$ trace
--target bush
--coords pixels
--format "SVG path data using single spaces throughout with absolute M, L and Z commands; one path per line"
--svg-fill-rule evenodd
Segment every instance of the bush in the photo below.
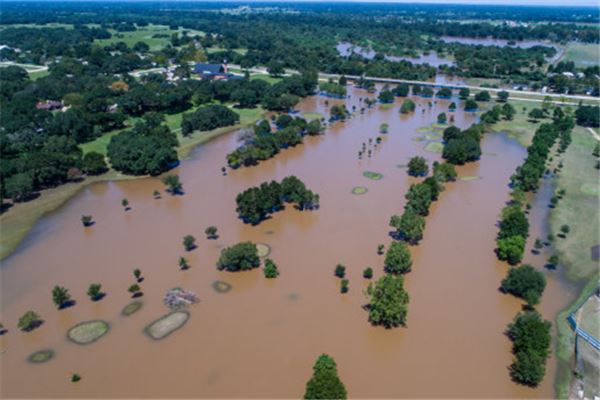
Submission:
M 370 267 L 368 267 L 364 269 L 363 274 L 363 278 L 368 279 L 372 279 L 373 275 L 373 269 Z
M 313 375 L 307 383 L 304 398 L 309 400 L 318 399 L 347 399 L 347 392 L 345 386 L 338 377 L 337 366 L 333 358 L 323 353 L 317 360 L 313 368 Z
M 226 270 L 231 272 L 248 270 L 256 268 L 260 265 L 260 260 L 257 251 L 256 245 L 250 242 L 242 242 L 222 250 L 220 257 L 217 263 L 217 268 L 220 270 Z
M 402 104 L 400 109 L 400 113 L 405 114 L 410 113 L 415 111 L 416 105 L 411 99 L 405 99 Z
M 335 269 L 334 274 L 336 277 L 343 278 L 345 277 L 345 273 L 346 267 L 340 264 L 338 264 Z
M 503 238 L 497 240 L 497 247 L 496 252 L 499 259 L 502 260 L 507 261 L 509 264 L 514 265 L 518 264 L 522 259 L 524 251 L 526 239 L 520 236 L 513 236 L 511 237 Z
M 264 274 L 265 277 L 271 279 L 271 278 L 275 278 L 280 274 L 276 265 L 272 260 L 267 258 L 265 261 L 265 265 L 263 270 Z
M 530 265 L 526 264 L 516 268 L 511 268 L 506 277 L 502 281 L 501 286 L 501 290 L 523 299 L 531 306 L 538 304 L 545 288 L 546 284 L 545 276 Z
M 412 261 L 410 252 L 407 246 L 402 242 L 392 242 L 389 247 L 386 254 L 384 264 L 384 270 L 389 273 L 396 274 L 402 274 L 410 271 L 412 265 Z
M 411 244 L 417 244 L 422 238 L 425 225 L 425 218 L 417 214 L 412 209 L 408 209 L 399 217 L 396 215 L 392 216 L 389 225 L 396 229 L 396 233 L 399 239 L 406 241 Z
M 381 325 L 387 328 L 395 327 L 406 324 L 407 308 L 409 301 L 409 297 L 403 287 L 403 277 L 387 274 L 378 279 L 375 285 L 370 285 L 367 292 L 370 298 L 370 303 L 368 307 L 370 323 L 374 325 Z
M 71 298 L 71 297 L 66 288 L 59 286 L 54 286 L 53 290 L 52 291 L 52 297 L 53 301 L 58 308 L 62 308 L 70 302 Z
M 416 156 L 411 158 L 409 162 L 407 171 L 408 175 L 416 177 L 419 176 L 426 176 L 429 170 L 426 159 L 420 156 Z
M 537 311 L 529 311 L 518 314 L 508 328 L 507 334 L 513 342 L 513 352 L 517 356 L 510 368 L 511 377 L 516 381 L 522 384 L 530 386 L 537 386 L 542 380 L 545 374 L 545 362 L 550 353 L 551 335 L 550 336 L 551 323 L 542 319 L 540 315 Z
M 83 171 L 88 175 L 99 175 L 107 171 L 108 171 L 108 167 L 102 154 L 95 152 L 89 152 L 83 157 L 82 166 Z
M 187 235 L 183 237 L 183 245 L 186 251 L 190 251 L 196 248 L 196 240 L 194 236 L 192 235 Z
M 349 280 L 347 279 L 342 279 L 340 285 L 340 292 L 343 293 L 347 293 L 349 290 Z
M 39 325 L 40 321 L 40 316 L 35 312 L 30 310 L 21 316 L 19 320 L 17 325 L 20 330 L 25 331 L 29 331 L 33 329 Z

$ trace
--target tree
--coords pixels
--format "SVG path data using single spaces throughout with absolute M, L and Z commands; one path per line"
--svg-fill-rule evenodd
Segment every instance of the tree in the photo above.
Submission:
M 509 92 L 503 90 L 497 93 L 497 101 L 500 102 L 505 102 L 508 100 L 509 96 Z
M 210 226 L 205 229 L 205 233 L 207 237 L 207 239 L 214 239 L 218 238 L 217 229 L 218 228 L 214 226 Z
M 459 91 L 459 98 L 462 100 L 466 100 L 469 98 L 470 94 L 470 89 L 468 88 L 461 88 Z
M 400 97 L 405 97 L 408 95 L 409 91 L 409 85 L 405 83 L 401 83 L 396 86 L 393 91 L 395 96 Z
M 70 303 L 71 299 L 71 297 L 66 288 L 59 286 L 54 286 L 53 290 L 52 291 L 52 297 L 53 301 L 58 308 L 61 309 L 63 308 Z
M 560 230 L 562 234 L 566 236 L 570 231 L 571 230 L 569 225 L 565 224 L 561 226 Z
M 405 197 L 407 199 L 407 203 L 405 205 L 405 210 L 411 209 L 414 212 L 419 215 L 424 216 L 428 215 L 429 208 L 432 201 L 432 194 L 430 186 L 424 183 L 420 183 L 411 185 Z
M 502 113 L 507 120 L 513 120 L 514 116 L 515 114 L 516 116 L 516 111 L 514 107 L 509 103 L 505 103 L 502 107 Z
M 402 274 L 410 271 L 412 264 L 412 260 L 410 252 L 408 248 L 405 243 L 401 242 L 392 242 L 389 247 L 386 253 L 384 264 L 384 269 L 387 273 L 396 274 Z
M 479 142 L 475 139 L 471 137 L 462 137 L 448 141 L 445 145 L 441 156 L 450 163 L 457 165 L 462 165 L 468 162 L 478 160 L 481 155 L 481 148 Z
M 181 183 L 178 175 L 172 174 L 167 174 L 162 180 L 163 184 L 167 185 L 167 189 L 165 189 L 173 195 L 178 195 L 183 194 L 183 187 L 182 183 Z
M 129 208 L 129 203 L 128 199 L 124 198 L 123 198 L 121 202 L 121 203 L 125 210 L 128 210 Z
M 526 215 L 518 205 L 505 207 L 500 224 L 500 230 L 498 236 L 500 239 L 518 235 L 524 238 L 528 238 L 529 224 Z
M 141 270 L 137 268 L 135 270 L 134 268 L 133 274 L 136 279 L 137 282 L 141 282 Z
M 25 331 L 30 331 L 36 328 L 40 324 L 41 320 L 39 315 L 33 311 L 29 310 L 20 317 L 17 325 L 20 330 Z
M 93 283 L 92 285 L 91 283 L 87 291 L 87 294 L 93 302 L 101 299 L 104 295 L 101 290 L 102 286 L 101 284 L 97 283 Z
M 345 273 L 346 267 L 341 264 L 338 264 L 335 269 L 334 274 L 336 277 L 343 278 L 345 277 Z
M 425 218 L 417 214 L 411 209 L 407 209 L 399 218 L 397 215 L 391 217 L 390 226 L 395 228 L 399 239 L 404 240 L 411 244 L 417 244 L 422 238 L 425 225 Z
M 82 168 L 84 172 L 88 175 L 99 175 L 103 173 L 109 171 L 107 166 L 103 155 L 99 153 L 92 151 L 84 155 L 82 162 Z
M 196 248 L 196 240 L 194 236 L 192 235 L 185 235 L 183 238 L 183 245 L 186 251 L 190 251 Z
M 225 270 L 233 272 L 247 270 L 256 268 L 260 265 L 260 261 L 256 245 L 250 242 L 242 242 L 226 248 L 222 250 L 220 257 L 217 263 L 217 268 L 220 270 Z
M 270 279 L 272 278 L 276 278 L 279 274 L 279 272 L 277 266 L 271 259 L 267 258 L 265 261 L 264 270 L 263 268 L 264 275 L 265 277 Z
M 379 93 L 378 100 L 382 103 L 393 103 L 394 99 L 394 94 L 389 90 L 383 90 Z
M 370 285 L 367 293 L 370 298 L 370 303 L 368 307 L 370 323 L 374 325 L 381 325 L 387 328 L 395 327 L 406 324 L 407 308 L 409 301 L 408 293 L 403 289 L 403 277 L 390 274 L 386 274 L 377 280 L 374 286 Z
M 518 264 L 522 259 L 524 251 L 525 245 L 525 239 L 521 236 L 511 236 L 513 237 L 508 237 L 497 240 L 497 247 L 496 251 L 499 259 L 507 261 L 509 264 L 514 265 Z
M 416 177 L 419 176 L 426 176 L 428 173 L 429 167 L 428 169 L 427 161 L 424 157 L 416 156 L 411 158 L 409 162 L 407 171 L 408 175 Z
M 133 284 L 128 288 L 128 292 L 132 294 L 132 297 L 139 297 L 141 294 L 141 289 L 139 285 L 137 284 Z
M 434 162 L 433 167 L 433 176 L 440 182 L 448 182 L 455 181 L 457 177 L 457 173 L 454 165 L 449 163 L 442 163 Z
M 343 295 L 343 293 L 347 293 L 349 290 L 349 280 L 347 279 L 342 279 L 340 282 L 340 291 Z
M 400 109 L 400 113 L 405 114 L 407 114 L 415 111 L 416 105 L 411 99 L 405 99 L 402 104 Z
M 189 269 L 190 266 L 188 260 L 184 257 L 179 257 L 178 263 L 179 267 L 181 270 L 185 270 Z
M 477 101 L 487 102 L 491 100 L 491 97 L 488 91 L 482 91 L 478 93 L 477 93 L 474 98 L 476 102 Z
M 24 172 L 15 174 L 6 179 L 4 186 L 5 195 L 9 198 L 16 202 L 25 201 L 32 197 L 34 190 L 34 184 L 33 177 L 29 172 Z
M 440 124 L 446 124 L 447 120 L 447 118 L 446 113 L 442 112 L 437 117 L 437 122 Z
M 510 268 L 510 269 L 507 275 L 502 281 L 501 286 L 501 290 L 521 298 L 525 300 L 529 306 L 534 306 L 538 304 L 545 288 L 546 284 L 545 276 L 530 265 L 525 264 L 517 268 Z
M 517 314 L 513 321 L 508 327 L 507 333 L 513 344 L 513 352 L 516 357 L 510 368 L 511 377 L 517 382 L 529 386 L 535 386 L 540 383 L 545 374 L 545 362 L 550 353 L 551 337 L 550 333 L 551 323 L 542 319 L 540 315 L 537 311 L 528 311 Z
M 560 261 L 558 256 L 556 255 L 551 255 L 548 259 L 548 266 L 551 268 L 556 268 L 556 267 Z
M 347 399 L 347 392 L 345 387 L 339 378 L 337 370 L 337 366 L 333 358 L 325 354 L 321 354 L 313 367 L 313 375 L 306 385 L 304 399 L 310 400 L 323 399 Z
M 475 111 L 478 109 L 478 105 L 476 101 L 472 99 L 467 99 L 465 102 L 464 110 L 467 111 Z
M 373 275 L 373 269 L 370 267 L 368 267 L 364 269 L 363 274 L 363 278 L 368 279 L 372 279 Z
M 442 87 L 436 94 L 436 96 L 440 98 L 450 98 L 452 95 L 452 91 L 451 89 L 447 87 Z
M 537 121 L 543 118 L 546 116 L 542 109 L 536 108 L 534 108 L 529 112 L 528 117 L 532 120 Z
M 575 116 L 577 124 L 582 126 L 591 127 L 600 127 L 600 107 L 596 106 L 580 105 L 575 112 Z

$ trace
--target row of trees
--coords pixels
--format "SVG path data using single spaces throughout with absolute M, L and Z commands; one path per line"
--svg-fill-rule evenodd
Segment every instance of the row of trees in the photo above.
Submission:
M 513 189 L 511 196 L 512 200 L 502 211 L 500 219 L 496 253 L 499 259 L 507 261 L 510 265 L 516 265 L 522 260 L 529 231 L 529 224 L 525 210 L 526 193 L 537 190 L 540 179 L 546 169 L 546 164 L 551 149 L 559 137 L 558 153 L 565 152 L 571 140 L 570 133 L 574 125 L 573 119 L 557 107 L 553 113 L 553 122 L 549 124 L 542 124 L 536 131 L 526 159 L 511 178 Z M 543 380 L 545 373 L 545 362 L 548 357 L 551 340 L 550 331 L 551 325 L 549 321 L 543 320 L 538 312 L 532 308 L 540 302 L 546 285 L 545 275 L 530 265 L 526 264 L 519 267 L 511 267 L 501 283 L 500 289 L 524 300 L 527 304 L 527 311 L 518 314 L 508 327 L 507 334 L 513 342 L 513 353 L 515 357 L 510 369 L 510 375 L 517 383 L 535 387 Z M 543 247 L 540 240 L 536 240 L 535 249 Z M 554 255 L 551 262 L 555 263 Z
M 295 146 L 302 143 L 305 135 L 317 135 L 323 130 L 320 120 L 316 119 L 309 122 L 300 117 L 293 118 L 286 114 L 283 114 L 276 120 L 277 130 L 273 131 L 268 120 L 264 120 L 253 126 L 251 130 L 244 131 L 241 137 L 243 142 L 241 146 L 226 156 L 228 165 L 233 168 L 255 165 L 260 161 L 274 157 L 282 149 Z
M 283 209 L 285 203 L 294 203 L 296 207 L 301 210 L 317 208 L 319 204 L 319 195 L 312 192 L 306 186 L 300 179 L 292 175 L 285 178 L 279 183 L 275 181 L 265 182 L 259 186 L 249 188 L 237 195 L 236 199 L 238 216 L 246 223 L 257 224 L 269 216 L 268 215 Z
M 437 200 L 439 194 L 443 189 L 443 183 L 456 180 L 457 175 L 456 170 L 452 164 L 434 162 L 433 167 L 433 176 L 424 179 L 422 182 L 412 185 L 405 196 L 407 200 L 402 216 L 393 215 L 390 220 L 390 226 L 396 229 L 395 238 L 406 242 L 415 245 L 422 239 L 425 226 L 425 219 L 432 201 Z
M 458 128 L 454 126 L 446 128 L 443 133 L 443 139 L 445 143 L 442 155 L 449 163 L 457 165 L 462 165 L 468 162 L 475 161 L 479 159 L 481 155 L 480 141 L 486 128 L 481 124 L 474 124 L 462 131 Z

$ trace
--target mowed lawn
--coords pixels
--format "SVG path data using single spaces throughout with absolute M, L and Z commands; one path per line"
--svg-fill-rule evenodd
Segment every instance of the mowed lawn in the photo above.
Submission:
M 550 230 L 556 236 L 554 246 L 559 257 L 561 265 L 565 266 L 568 277 L 573 280 L 597 277 L 598 262 L 592 260 L 591 249 L 600 242 L 600 231 L 597 221 L 600 214 L 599 192 L 600 170 L 595 168 L 597 160 L 592 153 L 597 141 L 586 128 L 578 126 L 572 132 L 572 142 L 563 157 L 564 168 L 556 180 L 556 190 L 565 189 L 566 195 L 551 212 L 550 219 Z M 561 226 L 566 224 L 570 226 L 570 231 L 565 239 L 558 237 Z
M 586 67 L 600 64 L 600 49 L 597 44 L 569 43 L 566 49 L 565 54 L 560 61 L 573 61 L 577 67 Z
M 189 36 L 199 35 L 203 36 L 204 32 L 187 29 L 170 30 L 169 26 L 163 25 L 151 25 L 140 27 L 135 31 L 131 32 L 118 32 L 115 30 L 110 29 L 109 32 L 111 33 L 112 37 L 108 39 L 99 39 L 94 42 L 102 46 L 123 42 L 130 48 L 134 46 L 138 42 L 144 42 L 149 46 L 151 51 L 159 50 L 170 43 L 171 36 L 173 33 L 187 31 Z

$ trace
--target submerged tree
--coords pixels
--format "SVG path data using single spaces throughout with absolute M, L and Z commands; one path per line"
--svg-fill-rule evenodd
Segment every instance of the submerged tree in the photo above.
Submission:
M 186 251 L 190 251 L 196 248 L 196 240 L 194 236 L 192 235 L 185 235 L 183 238 L 183 245 Z
M 406 324 L 407 308 L 409 301 L 408 293 L 403 289 L 403 277 L 390 274 L 387 274 L 378 279 L 375 285 L 370 285 L 367 292 L 370 298 L 370 303 L 368 307 L 369 313 L 369 321 L 374 325 L 381 325 L 387 328 L 395 327 Z
M 207 237 L 207 239 L 214 239 L 218 238 L 217 229 L 217 227 L 213 226 L 209 226 L 204 231 Z
M 167 187 L 167 191 L 173 195 L 179 195 L 183 194 L 183 187 L 182 183 L 181 183 L 178 175 L 172 174 L 167 174 L 162 180 L 162 181 Z
M 222 250 L 221 255 L 217 263 L 217 268 L 220 270 L 225 270 L 233 272 L 238 271 L 242 271 L 256 268 L 260 265 L 260 261 L 256 245 L 250 242 L 242 242 L 226 248 Z
M 304 399 L 347 399 L 347 392 L 345 387 L 339 378 L 337 370 L 337 366 L 333 358 L 323 353 L 317 360 L 313 368 L 313 375 L 306 385 Z
M 387 251 L 384 263 L 384 268 L 386 272 L 394 274 L 402 274 L 410 271 L 412 265 L 412 261 L 410 252 L 407 247 L 405 243 L 401 242 L 392 242 L 389 247 Z
M 53 290 L 52 291 L 52 297 L 53 301 L 58 308 L 60 309 L 65 307 L 71 301 L 71 297 L 67 289 L 63 287 L 59 286 L 54 286 Z
M 517 268 L 511 268 L 506 277 L 502 280 L 501 287 L 502 291 L 512 294 L 525 300 L 529 306 L 534 306 L 538 304 L 545 288 L 546 284 L 546 280 L 544 274 L 536 270 L 532 265 L 525 264 Z
M 29 310 L 21 316 L 19 320 L 17 325 L 20 330 L 25 331 L 29 331 L 34 329 L 40 324 L 41 320 L 39 315 L 33 311 Z
M 90 284 L 89 289 L 88 287 L 87 293 L 90 298 L 92 301 L 96 301 L 102 298 L 104 294 L 101 290 L 102 286 L 101 284 L 97 283 L 92 283 L 94 284 Z
M 263 268 L 264 275 L 265 277 L 270 279 L 275 278 L 279 275 L 279 272 L 277 266 L 271 259 L 267 258 L 265 261 L 264 270 Z

